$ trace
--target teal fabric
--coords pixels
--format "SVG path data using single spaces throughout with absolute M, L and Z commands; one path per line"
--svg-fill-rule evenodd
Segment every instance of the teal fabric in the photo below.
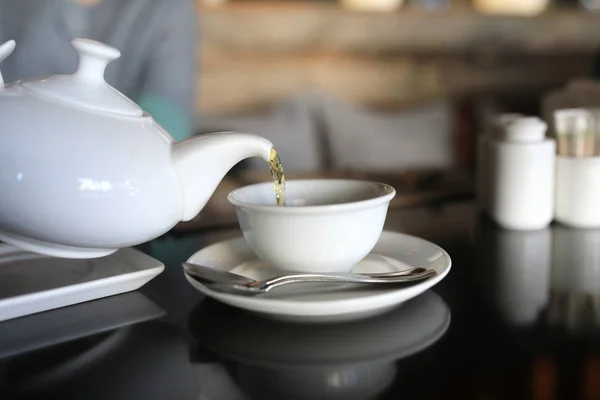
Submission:
M 173 137 L 175 141 L 180 141 L 190 137 L 192 133 L 192 122 L 190 121 L 189 114 L 175 103 L 166 99 L 150 95 L 141 95 L 137 100 L 138 105 L 145 111 L 152 116 L 155 121 L 160 125 Z

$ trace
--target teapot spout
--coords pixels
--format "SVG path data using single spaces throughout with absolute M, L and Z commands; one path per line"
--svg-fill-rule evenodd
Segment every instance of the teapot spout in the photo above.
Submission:
M 172 145 L 172 163 L 182 188 L 183 206 L 181 221 L 188 221 L 194 218 L 206 204 L 227 172 L 239 162 L 246 158 L 257 157 L 269 163 L 271 150 L 273 146 L 271 142 L 257 135 L 240 133 L 225 132 L 206 134 L 190 138 Z

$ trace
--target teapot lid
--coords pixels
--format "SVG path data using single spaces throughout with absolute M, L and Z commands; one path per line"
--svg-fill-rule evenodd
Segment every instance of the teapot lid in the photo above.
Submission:
M 22 81 L 23 86 L 47 98 L 57 100 L 64 103 L 93 110 L 127 116 L 135 116 L 139 117 L 143 115 L 143 110 L 134 102 L 108 84 L 104 79 L 104 72 L 108 63 L 120 57 L 120 51 L 112 47 L 93 40 L 76 38 L 71 42 L 79 56 L 79 64 L 75 74 L 54 76 L 38 80 Z

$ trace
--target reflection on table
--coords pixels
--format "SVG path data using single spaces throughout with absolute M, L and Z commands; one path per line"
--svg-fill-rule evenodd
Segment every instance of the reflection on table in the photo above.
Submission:
M 201 398 L 230 399 L 270 398 L 301 399 L 357 399 L 374 398 L 392 383 L 397 373 L 397 361 L 430 347 L 443 336 L 450 324 L 450 312 L 444 301 L 434 293 L 429 291 L 389 313 L 367 320 L 335 325 L 287 324 L 258 317 L 208 300 L 199 305 L 190 317 L 190 328 L 199 346 L 194 356 L 195 362 L 199 366 L 202 391 Z
M 0 346 L 1 357 L 0 362 L 0 399 L 20 398 L 33 399 L 40 398 L 83 399 L 160 398 L 195 399 L 199 390 L 193 368 L 188 361 L 189 345 L 174 327 L 163 323 L 160 319 L 166 312 L 140 292 L 131 292 L 123 295 L 110 297 L 34 315 L 0 324 L 0 336 L 6 339 Z M 169 377 L 169 385 L 164 384 L 165 377 Z
M 541 323 L 550 327 L 560 328 L 572 334 L 597 331 L 600 326 L 600 230 L 573 229 L 557 224 L 545 229 L 533 231 L 512 231 L 500 229 L 485 217 L 481 217 L 478 221 L 475 244 L 475 250 L 477 261 L 474 271 L 477 282 L 485 296 L 494 304 L 496 310 L 507 323 L 514 326 L 533 326 Z

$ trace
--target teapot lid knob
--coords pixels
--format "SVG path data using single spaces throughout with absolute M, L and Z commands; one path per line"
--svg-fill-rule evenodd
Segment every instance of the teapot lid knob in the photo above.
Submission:
M 78 38 L 71 41 L 72 45 L 79 54 L 79 64 L 74 76 L 93 81 L 103 82 L 105 69 L 110 62 L 120 57 L 121 53 L 117 49 L 96 41 Z
M 14 51 L 16 44 L 14 40 L 10 40 L 0 45 L 0 62 L 1 62 L 5 59 Z M 4 84 L 4 81 L 2 76 L 0 72 L 0 85 Z
M 79 55 L 79 64 L 75 73 L 71 75 L 59 75 L 39 80 L 24 81 L 22 85 L 32 91 L 43 95 L 45 99 L 54 100 L 90 110 L 115 114 L 119 115 L 140 117 L 144 115 L 143 110 L 134 102 L 108 84 L 104 78 L 105 69 L 110 62 L 120 57 L 120 51 L 108 45 L 89 39 L 76 38 L 70 42 Z

